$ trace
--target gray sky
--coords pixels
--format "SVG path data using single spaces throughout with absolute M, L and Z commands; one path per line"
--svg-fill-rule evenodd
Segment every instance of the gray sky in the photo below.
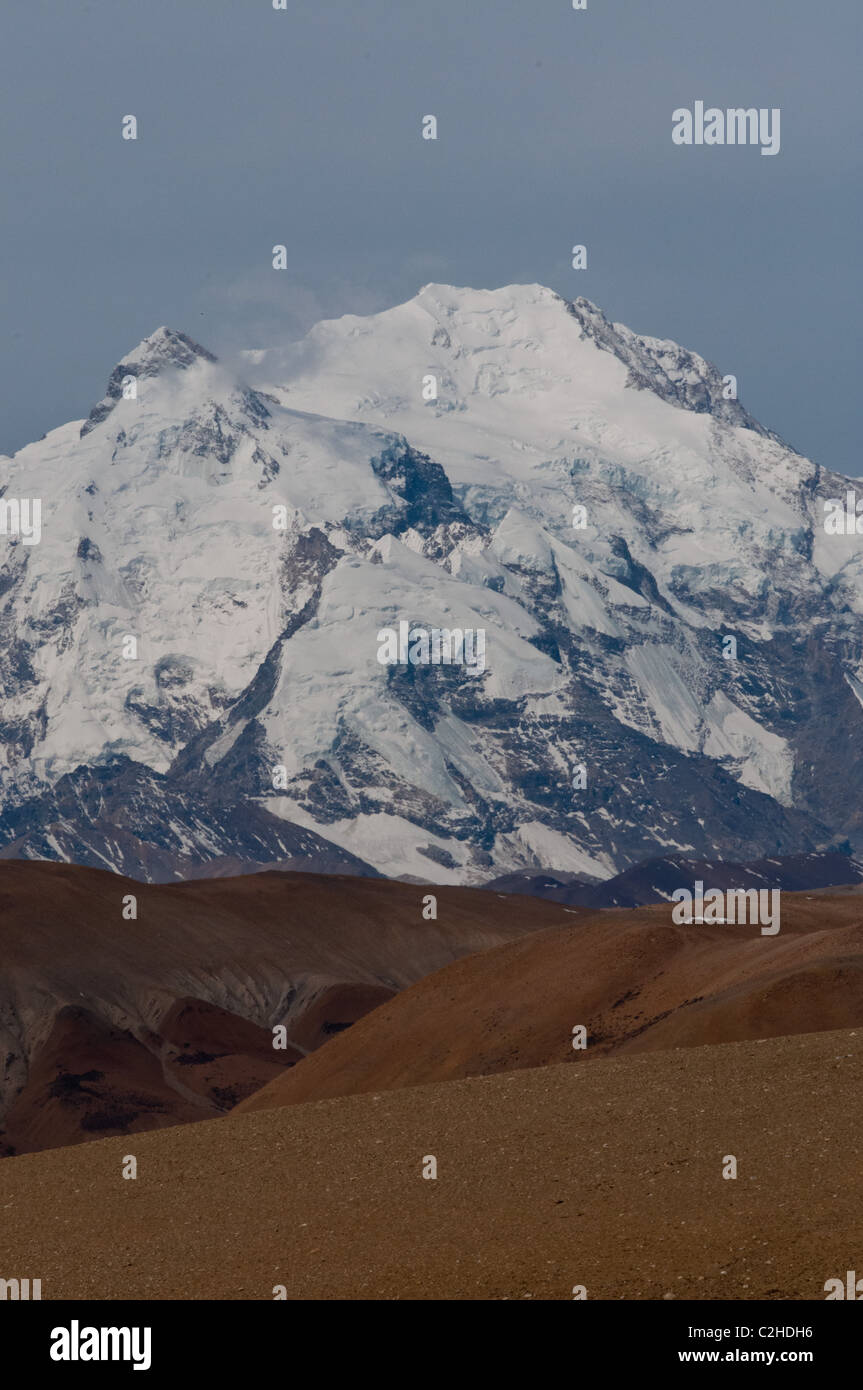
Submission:
M 0 22 L 0 175 L 3 191 L 0 249 L 0 451 L 8 453 L 60 423 L 87 414 L 116 360 L 162 322 L 189 333 L 214 350 L 262 346 L 299 336 L 317 317 L 375 310 L 406 299 L 431 280 L 481 287 L 538 280 L 570 298 L 582 293 L 637 332 L 675 339 L 737 375 L 742 403 L 796 447 L 828 466 L 859 475 L 858 416 L 861 5 L 856 0 L 588 0 L 587 12 L 573 12 L 570 0 L 289 0 L 286 13 L 272 10 L 272 0 L 4 0 Z M 699 101 L 718 106 L 781 107 L 782 149 L 773 159 L 750 147 L 680 148 L 671 143 L 672 110 Z M 137 142 L 121 140 L 121 117 L 131 113 L 140 121 Z M 589 270 L 570 269 L 572 244 L 588 245 Z M 287 245 L 291 270 L 271 270 L 271 247 Z M 438 116 L 439 141 L 421 140 L 421 117 Z

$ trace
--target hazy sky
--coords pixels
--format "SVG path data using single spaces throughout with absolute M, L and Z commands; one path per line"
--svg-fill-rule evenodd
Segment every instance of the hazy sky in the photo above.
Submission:
M 407 299 L 429 280 L 479 287 L 538 281 L 571 298 L 582 293 L 638 332 L 675 339 L 737 375 L 742 403 L 802 452 L 844 472 L 859 474 L 860 166 L 861 0 L 590 0 L 582 13 L 567 0 L 288 0 L 287 12 L 273 11 L 272 0 L 3 0 L 0 22 L 0 171 L 4 227 L 0 248 L 0 451 L 10 452 L 56 425 L 89 412 L 117 359 L 163 322 L 215 349 L 262 346 L 295 338 L 318 317 L 375 310 Z M 712 106 L 781 107 L 781 153 L 772 159 L 749 147 L 680 148 L 671 143 L 672 110 L 700 100 Z M 440 121 L 438 142 L 421 140 L 421 118 L 430 113 Z M 570 268 L 574 243 L 588 245 L 588 270 Z M 275 243 L 288 247 L 289 271 L 270 268 Z M 139 119 L 138 141 L 120 138 L 125 114 Z

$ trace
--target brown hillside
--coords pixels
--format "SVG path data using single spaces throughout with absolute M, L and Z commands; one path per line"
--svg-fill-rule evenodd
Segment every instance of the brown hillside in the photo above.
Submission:
M 225 1111 L 390 996 L 428 973 L 462 957 L 557 922 L 574 920 L 571 909 L 466 889 L 438 889 L 366 878 L 270 873 L 173 885 L 146 885 L 96 870 L 52 863 L 0 861 L 0 1155 L 178 1123 Z M 423 896 L 434 891 L 438 902 L 437 921 L 422 918 Z M 291 1046 L 274 1050 L 272 1027 L 284 1023 Z M 122 917 L 127 894 L 137 898 L 137 919 Z
M 248 1109 L 564 1062 L 579 1066 L 611 1052 L 632 1053 L 863 1025 L 863 911 L 859 895 L 782 895 L 781 933 L 769 938 L 750 926 L 673 925 L 670 905 L 589 914 L 444 968 L 365 1017 L 356 1026 L 242 1104 Z M 572 1032 L 577 1024 L 586 1027 L 590 1043 L 585 1051 L 573 1051 Z

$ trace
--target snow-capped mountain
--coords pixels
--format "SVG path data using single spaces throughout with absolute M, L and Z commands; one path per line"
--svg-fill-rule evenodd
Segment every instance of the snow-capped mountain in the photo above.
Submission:
M 727 397 L 721 373 L 694 353 L 609 323 L 593 305 L 532 285 L 482 292 L 429 284 L 411 302 L 372 317 L 321 322 L 298 347 L 246 353 L 237 371 L 182 334 L 161 328 L 119 363 L 90 418 L 64 426 L 0 464 L 1 505 L 41 500 L 41 537 L 0 534 L 0 855 L 65 858 L 157 879 L 266 863 L 471 883 L 537 866 L 600 878 L 669 851 L 737 860 L 863 841 L 854 791 L 863 737 L 863 575 L 857 538 L 825 534 L 822 501 L 853 486 L 797 454 Z M 380 664 L 380 631 L 401 624 L 485 632 L 485 667 Z

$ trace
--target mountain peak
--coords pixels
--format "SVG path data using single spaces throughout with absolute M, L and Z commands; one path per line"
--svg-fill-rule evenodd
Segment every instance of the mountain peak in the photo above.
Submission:
M 185 334 L 163 325 L 159 327 L 122 358 L 115 371 L 123 367 L 138 375 L 152 375 L 162 368 L 168 366 L 187 368 L 199 359 L 213 362 L 217 360 L 213 354 Z
M 131 377 L 138 380 L 157 376 L 166 368 L 186 369 L 200 361 L 216 363 L 217 357 L 185 334 L 163 325 L 158 328 L 121 359 L 112 371 L 105 396 L 91 411 L 80 431 L 82 438 L 106 418 L 123 395 L 125 382 Z
M 242 377 L 164 325 L 126 356 L 79 443 L 67 425 L 3 465 L 18 535 L 0 571 L 4 750 L 0 766 L 0 855 L 70 858 L 147 875 L 187 876 L 213 863 L 302 865 L 328 842 L 381 872 L 423 883 L 472 883 L 519 872 L 601 878 L 657 854 L 733 863 L 816 850 L 838 839 L 863 847 L 859 816 L 840 775 L 863 740 L 863 572 L 858 551 L 822 526 L 822 479 L 813 465 L 748 429 L 717 368 L 663 338 L 636 335 L 581 297 L 569 302 L 539 284 L 475 290 L 430 284 L 414 300 L 378 314 L 324 322 L 299 351 L 246 360 Z M 33 498 L 45 500 L 45 531 L 37 542 Z M 124 660 L 128 635 L 139 634 L 136 660 Z
M 577 320 L 582 336 L 591 340 L 596 347 L 615 356 L 627 369 L 627 386 L 650 391 L 673 406 L 698 413 L 708 413 L 729 424 L 743 427 L 783 444 L 777 435 L 760 424 L 736 399 L 736 384 L 726 387 L 734 378 L 725 378 L 714 364 L 672 340 L 638 334 L 622 323 L 611 322 L 597 305 L 580 295 L 569 301 L 550 288 L 538 283 L 513 284 L 494 289 L 476 289 L 433 283 L 424 285 L 413 301 L 441 321 L 458 320 L 510 324 L 523 317 L 541 334 L 550 320 L 535 316 L 554 305 Z
M 433 301 L 437 307 L 442 307 L 451 311 L 462 310 L 477 310 L 481 311 L 523 309 L 538 303 L 550 303 L 556 301 L 563 305 L 566 301 L 552 289 L 538 283 L 512 284 L 490 289 L 482 289 L 431 282 L 422 287 L 415 297 L 415 302 Z
M 488 399 L 519 410 L 543 393 L 543 429 L 551 430 L 550 411 L 554 402 L 561 432 L 570 433 L 572 403 L 604 393 L 616 418 L 627 414 L 634 395 L 653 396 L 679 410 L 711 417 L 717 424 L 745 429 L 788 449 L 776 433 L 761 424 L 739 400 L 736 376 L 669 338 L 643 335 L 610 318 L 594 303 L 581 295 L 568 299 L 550 287 L 535 282 L 479 289 L 429 282 L 406 302 L 370 315 L 348 315 L 319 322 L 308 335 L 315 378 L 290 364 L 292 404 L 323 413 L 359 414 L 387 425 L 401 412 L 407 434 L 418 428 L 411 401 L 394 383 L 433 374 L 442 386 L 440 401 L 431 411 L 422 402 L 421 421 L 443 419 L 440 436 L 426 440 L 429 447 L 447 448 L 453 436 L 451 412 L 465 412 L 469 400 Z M 377 369 L 368 363 L 369 338 L 376 339 Z M 509 438 L 523 426 L 516 413 L 507 428 Z M 275 358 L 267 363 L 265 380 L 273 385 Z M 609 356 L 625 369 L 608 371 Z

